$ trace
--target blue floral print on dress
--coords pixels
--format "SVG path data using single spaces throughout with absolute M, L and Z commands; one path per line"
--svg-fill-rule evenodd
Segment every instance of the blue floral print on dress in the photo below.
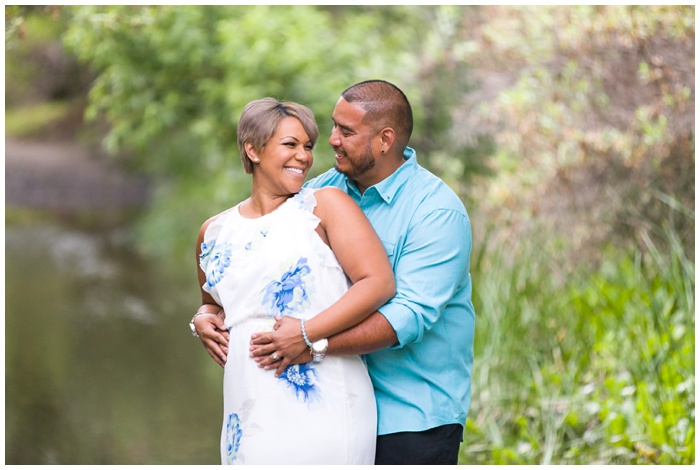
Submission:
M 223 277 L 225 270 L 231 265 L 231 246 L 228 242 L 220 245 L 216 244 L 209 245 L 205 242 L 201 244 L 200 265 L 205 272 L 208 287 L 212 287 L 219 283 Z
M 213 242 L 209 243 L 206 242 L 202 242 L 201 246 L 200 261 L 200 266 L 204 267 L 203 266 L 203 262 L 204 264 L 206 260 L 211 254 L 211 250 L 212 251 L 214 247 L 214 243 Z
M 320 398 L 320 392 L 317 385 L 317 372 L 313 367 L 308 364 L 302 364 L 298 365 L 289 365 L 278 378 L 278 380 L 285 382 L 295 394 L 296 398 L 307 403 L 310 403 Z
M 300 312 L 309 304 L 309 298 L 306 283 L 304 278 L 311 273 L 311 269 L 307 263 L 307 258 L 301 257 L 289 270 L 282 275 L 280 281 L 272 281 L 262 290 L 265 294 L 263 300 L 263 305 L 268 305 L 268 315 L 280 315 L 282 316 Z
M 260 230 L 253 236 L 252 240 L 247 243 L 244 247 L 246 251 L 250 251 L 257 247 L 261 241 L 267 237 L 269 231 L 269 227 L 267 230 Z
M 232 464 L 237 458 L 242 436 L 241 422 L 237 413 L 232 413 L 228 416 L 226 432 L 226 452 L 227 464 Z

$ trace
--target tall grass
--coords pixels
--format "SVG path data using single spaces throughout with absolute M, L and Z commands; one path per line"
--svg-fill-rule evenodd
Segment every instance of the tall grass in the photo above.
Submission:
M 562 273 L 558 265 L 537 243 L 520 242 L 517 254 L 507 256 L 506 251 L 485 249 L 474 259 L 474 295 L 477 323 L 471 412 L 465 431 L 460 462 L 466 464 L 630 464 L 642 463 L 690 464 L 695 462 L 694 262 L 688 259 L 677 236 L 669 230 L 662 250 L 647 237 L 647 249 L 639 252 L 608 247 L 598 266 L 582 266 L 573 273 Z

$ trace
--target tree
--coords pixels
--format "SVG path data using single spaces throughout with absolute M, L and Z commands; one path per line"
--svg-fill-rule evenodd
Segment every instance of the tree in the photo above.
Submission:
M 681 234 L 688 249 L 694 252 L 694 6 L 569 6 L 565 7 L 484 7 L 474 15 L 464 17 L 463 27 L 469 38 L 453 47 L 462 52 L 462 60 L 473 65 L 480 86 L 462 102 L 455 125 L 471 135 L 492 134 L 497 144 L 494 160 L 499 179 L 485 181 L 483 207 L 497 226 L 509 227 L 503 235 L 512 238 L 514 229 L 523 234 L 536 222 L 548 226 L 550 233 L 557 233 L 582 255 L 573 260 L 591 259 L 591 255 L 608 242 L 623 244 L 635 239 L 644 248 L 657 229 L 670 228 Z
M 379 12 L 369 15 L 360 8 L 346 8 L 339 19 L 337 10 L 311 6 L 90 6 L 70 8 L 72 18 L 65 42 L 98 76 L 90 92 L 89 118 L 105 117 L 111 126 L 104 142 L 112 153 L 130 153 L 138 167 L 152 173 L 157 183 L 154 204 L 142 232 L 152 247 L 165 254 L 189 251 L 191 240 L 171 235 L 196 232 L 191 219 L 201 220 L 243 198 L 249 189 L 249 177 L 242 173 L 236 148 L 236 122 L 246 102 L 266 96 L 302 102 L 314 110 L 321 131 L 314 170 L 318 173 L 330 167 L 332 155 L 324 141 L 330 132 L 330 116 L 336 98 L 345 87 L 359 80 L 381 77 L 396 83 L 407 92 L 412 91 L 415 63 L 405 52 L 421 38 L 398 26 L 404 20 L 411 24 L 413 9 L 395 9 L 391 27 L 380 27 L 384 16 Z

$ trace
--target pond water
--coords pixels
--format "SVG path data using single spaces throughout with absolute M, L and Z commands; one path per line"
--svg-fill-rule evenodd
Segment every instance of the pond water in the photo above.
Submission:
M 5 464 L 218 464 L 222 400 L 222 369 L 210 359 L 198 339 L 192 337 L 187 325 L 199 301 L 194 265 L 167 265 L 145 260 L 127 246 L 121 229 L 85 230 L 53 221 L 5 226 Z

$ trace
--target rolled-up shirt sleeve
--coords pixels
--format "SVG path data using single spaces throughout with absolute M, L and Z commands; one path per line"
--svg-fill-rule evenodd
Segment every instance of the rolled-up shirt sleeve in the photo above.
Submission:
M 421 341 L 425 333 L 436 325 L 444 310 L 468 275 L 472 241 L 470 223 L 466 213 L 451 209 L 434 209 L 422 215 L 416 214 L 402 245 L 395 248 L 400 251 L 393 255 L 398 261 L 394 268 L 397 285 L 397 292 L 394 298 L 379 310 L 387 319 L 395 331 L 399 341 L 393 348 L 401 348 L 408 344 Z

